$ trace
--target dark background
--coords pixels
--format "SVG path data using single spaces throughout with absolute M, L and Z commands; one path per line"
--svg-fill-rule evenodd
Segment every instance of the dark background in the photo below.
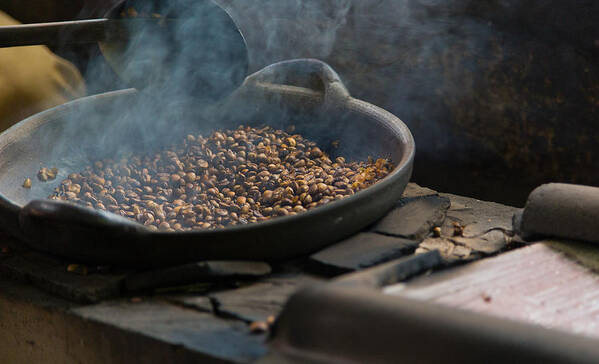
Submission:
M 244 34 L 250 49 L 252 71 L 279 60 L 300 57 L 317 57 L 329 62 L 340 74 L 353 96 L 374 103 L 396 114 L 410 127 L 418 146 L 413 180 L 430 188 L 522 206 L 531 189 L 542 183 L 554 181 L 599 185 L 599 135 L 597 131 L 599 100 L 599 1 L 526 1 L 504 0 L 489 1 L 437 0 L 253 0 L 217 0 L 228 8 Z M 0 8 L 23 22 L 34 22 L 88 18 L 102 15 L 110 1 L 34 0 L 23 2 L 0 0 Z M 91 62 L 95 65 L 100 54 L 96 46 L 78 46 L 53 49 L 72 61 L 85 73 Z M 87 78 L 89 92 L 94 93 L 123 87 L 114 74 L 107 72 L 102 78 Z

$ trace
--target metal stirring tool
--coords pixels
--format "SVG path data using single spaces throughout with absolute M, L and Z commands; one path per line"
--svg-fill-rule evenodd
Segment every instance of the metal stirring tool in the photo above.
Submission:
M 165 5 L 158 1 L 122 0 L 108 11 L 104 18 L 94 19 L 6 26 L 0 26 L 0 47 L 36 45 L 56 45 L 90 43 L 97 42 L 108 63 L 126 84 L 139 89 L 150 87 L 181 87 L 192 93 L 199 92 L 207 98 L 218 99 L 229 94 L 242 83 L 248 73 L 249 57 L 245 40 L 234 21 L 225 10 L 210 0 L 169 2 Z

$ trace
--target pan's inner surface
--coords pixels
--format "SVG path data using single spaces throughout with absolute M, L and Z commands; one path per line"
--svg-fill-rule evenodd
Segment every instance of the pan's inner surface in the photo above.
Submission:
M 402 158 L 403 148 L 399 138 L 386 126 L 358 113 L 346 110 L 328 110 L 324 113 L 321 109 L 287 103 L 260 101 L 244 98 L 235 98 L 217 108 L 210 108 L 191 102 L 183 102 L 179 104 L 161 105 L 155 100 L 143 100 L 144 96 L 133 92 L 127 92 L 115 97 L 93 96 L 35 116 L 10 129 L 0 136 L 0 194 L 20 207 L 32 200 L 47 198 L 68 174 L 81 171 L 96 160 L 106 158 L 119 159 L 133 153 L 153 153 L 174 143 L 180 143 L 187 134 L 208 134 L 214 130 L 234 128 L 241 124 L 253 126 L 267 125 L 283 130 L 292 125 L 296 126 L 295 132 L 318 143 L 320 147 L 332 157 L 341 156 L 351 160 L 366 160 L 369 156 L 375 158 L 389 158 L 395 165 Z M 42 182 L 35 177 L 40 167 L 57 167 L 60 171 L 54 181 Z M 25 178 L 32 178 L 32 189 L 27 189 L 21 186 Z

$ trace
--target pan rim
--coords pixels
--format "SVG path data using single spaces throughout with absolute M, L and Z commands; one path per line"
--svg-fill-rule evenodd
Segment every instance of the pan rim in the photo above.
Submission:
M 400 180 L 405 174 L 407 169 L 411 168 L 415 154 L 415 143 L 413 137 L 406 124 L 395 115 L 379 107 L 364 101 L 350 97 L 347 106 L 353 111 L 364 114 L 361 109 L 366 108 L 371 119 L 373 113 L 379 116 L 376 121 L 391 132 L 395 138 L 399 139 L 403 148 L 402 157 L 389 174 L 372 185 L 349 196 L 325 204 L 292 216 L 281 216 L 263 221 L 248 224 L 228 226 L 223 228 L 191 231 L 173 232 L 154 231 L 135 221 L 130 221 L 142 228 L 135 234 L 151 235 L 156 237 L 189 236 L 205 237 L 220 233 L 240 233 L 258 228 L 267 229 L 299 220 L 312 218 L 348 207 L 375 194 L 379 191 L 384 190 Z M 61 115 L 69 112 L 78 105 L 105 98 L 117 98 L 123 96 L 132 96 L 138 94 L 137 89 L 129 88 L 82 97 L 30 116 L 14 125 L 0 134 L 0 153 L 12 143 L 22 131 L 30 132 L 40 127 L 46 122 L 59 119 Z M 0 198 L 19 211 L 27 204 L 21 205 L 15 202 L 0 191 Z M 121 216 L 108 211 L 103 211 L 111 216 Z M 70 202 L 65 202 L 76 206 L 80 206 Z M 34 199 L 30 201 L 44 199 Z

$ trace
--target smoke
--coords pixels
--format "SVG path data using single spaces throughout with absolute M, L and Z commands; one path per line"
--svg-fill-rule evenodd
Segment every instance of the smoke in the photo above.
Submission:
M 511 39 L 499 29 L 498 24 L 514 23 L 525 6 L 512 0 L 499 0 L 490 2 L 425 0 L 252 0 L 215 0 L 233 19 L 243 35 L 249 52 L 249 65 L 245 73 L 251 73 L 280 60 L 296 58 L 319 58 L 329 63 L 340 75 L 352 95 L 387 109 L 402 119 L 411 129 L 417 144 L 416 176 L 423 176 L 421 183 L 446 190 L 450 179 L 457 176 L 430 172 L 445 165 L 460 165 L 463 170 L 474 161 L 476 166 L 495 165 L 502 146 L 495 142 L 512 125 L 505 121 L 503 129 L 495 126 L 498 135 L 494 140 L 472 141 L 485 133 L 486 110 L 506 121 L 509 116 L 500 115 L 504 100 L 495 101 L 501 96 L 494 93 L 494 80 L 482 79 L 510 56 L 508 44 L 516 44 L 521 37 Z M 143 132 L 138 139 L 148 143 L 165 136 L 154 132 L 169 127 L 175 132 L 190 127 L 185 118 L 195 118 L 199 124 L 209 123 L 212 118 L 203 106 L 221 100 L 238 85 L 243 76 L 228 65 L 237 57 L 226 52 L 229 48 L 223 37 L 229 26 L 210 15 L 209 1 L 160 1 L 160 7 L 146 11 L 167 16 L 170 12 L 185 15 L 174 24 L 171 38 L 165 39 L 162 32 L 138 32 L 139 36 L 123 54 L 135 58 L 119 70 L 125 76 L 126 84 L 137 86 L 146 83 L 155 87 L 143 87 L 140 99 L 111 115 L 102 115 L 109 119 L 136 118 Z M 99 63 L 89 67 L 86 77 L 90 82 L 104 79 L 108 70 Z M 480 105 L 478 111 L 469 110 L 471 104 Z M 462 180 L 456 179 L 455 185 L 466 185 Z M 502 10 L 494 16 L 493 8 Z M 483 18 L 476 14 L 492 14 Z M 486 101 L 480 100 L 483 93 Z
M 139 97 L 128 101 L 127 107 L 118 107 L 110 114 L 98 115 L 106 120 L 127 120 L 128 126 L 133 118 L 140 129 L 136 132 L 137 146 L 150 151 L 159 138 L 161 144 L 170 139 L 160 131 L 170 129 L 173 135 L 182 135 L 186 130 L 190 131 L 190 118 L 203 127 L 219 118 L 211 114 L 214 106 L 224 101 L 242 82 L 248 74 L 277 60 L 302 57 L 327 58 L 333 53 L 337 33 L 346 23 L 352 0 L 317 1 L 313 0 L 276 1 L 178 0 L 174 1 L 130 1 L 116 14 L 128 20 L 128 30 L 131 37 L 128 43 L 102 42 L 100 47 L 112 69 L 121 77 L 122 85 L 139 88 Z M 85 76 L 89 83 L 99 83 L 113 72 L 101 58 L 88 64 Z M 103 138 L 112 146 L 106 149 L 114 152 L 113 141 L 114 137 Z M 85 11 L 107 11 L 90 5 Z M 119 151 L 128 147 L 118 146 Z
M 521 203 L 532 187 L 549 180 L 596 184 L 599 179 L 595 166 L 597 141 L 594 122 L 599 98 L 598 80 L 599 28 L 593 20 L 599 6 L 597 1 L 583 0 L 572 6 L 557 0 L 524 2 L 513 0 L 473 1 L 469 0 L 214 0 L 229 12 L 245 37 L 249 52 L 248 74 L 279 60 L 304 57 L 320 58 L 333 66 L 353 96 L 387 109 L 402 119 L 410 128 L 416 140 L 417 152 L 414 175 L 417 182 L 440 190 L 477 196 L 482 199 L 501 200 L 519 190 L 519 198 L 508 203 Z M 217 23 L 207 32 L 196 31 L 213 20 L 201 6 L 207 1 L 161 1 L 164 7 L 155 11 L 164 15 L 182 3 L 188 7 L 171 40 L 148 37 L 137 43 L 141 59 L 126 66 L 128 76 L 161 86 L 142 89 L 139 97 L 100 115 L 91 110 L 73 118 L 70 129 L 86 129 L 90 121 L 106 127 L 92 130 L 106 135 L 105 151 L 117 151 L 126 148 L 115 143 L 121 119 L 136 120 L 137 129 L 127 130 L 142 146 L 169 136 L 165 129 L 180 132 L 191 126 L 204 125 L 212 119 L 202 106 L 219 100 L 218 86 L 238 86 L 233 80 L 240 76 L 215 60 L 230 60 L 236 57 L 204 58 L 227 49 L 219 40 L 223 30 Z M 92 92 L 106 86 L 115 74 L 99 59 L 90 64 L 85 75 Z M 82 17 L 103 15 L 107 1 L 90 0 Z M 156 58 L 177 70 L 165 79 L 162 67 L 150 66 Z M 73 132 L 69 136 L 93 143 Z M 133 84 L 122 81 L 115 89 Z
M 82 144 L 92 145 L 85 154 L 91 159 L 125 155 L 134 151 L 153 151 L 158 147 L 180 141 L 181 136 L 194 132 L 210 123 L 210 106 L 222 101 L 240 85 L 248 73 L 248 57 L 243 38 L 232 20 L 227 13 L 211 1 L 178 0 L 174 1 L 128 1 L 125 6 L 110 15 L 116 15 L 126 20 L 127 31 L 130 36 L 129 42 L 104 42 L 99 45 L 106 59 L 98 58 L 90 62 L 85 73 L 86 80 L 92 84 L 101 84 L 103 80 L 117 74 L 121 80 L 120 87 L 135 87 L 139 91 L 137 97 L 128 97 L 125 102 L 117 102 L 110 108 L 104 107 L 101 112 L 83 107 L 70 121 L 64 136 L 67 141 L 63 147 L 57 147 L 55 155 L 73 154 L 68 145 L 75 139 Z M 93 10 L 105 13 L 108 9 L 86 8 L 87 13 Z M 133 142 L 127 143 L 123 137 L 123 133 Z
M 138 87 L 137 94 L 108 99 L 96 96 L 94 102 L 86 102 L 64 114 L 59 128 L 52 128 L 39 135 L 45 146 L 39 160 L 40 165 L 59 167 L 59 176 L 55 181 L 37 186 L 31 192 L 30 198 L 46 198 L 68 173 L 79 171 L 99 159 L 109 158 L 115 160 L 139 153 L 153 153 L 161 148 L 180 143 L 186 134 L 205 134 L 216 128 L 234 127 L 236 121 L 255 125 L 267 122 L 273 123 L 291 119 L 284 108 L 270 107 L 264 117 L 256 117 L 256 104 L 222 106 L 250 72 L 262 67 L 267 59 L 262 57 L 283 49 L 291 51 L 287 55 L 280 53 L 280 59 L 303 56 L 317 56 L 325 58 L 332 53 L 337 32 L 345 23 L 350 1 L 337 1 L 324 5 L 317 1 L 295 1 L 290 9 L 272 1 L 253 21 L 263 22 L 263 27 L 248 27 L 248 15 L 243 15 L 245 3 L 220 1 L 221 8 L 210 0 L 148 1 L 128 1 L 136 10 L 122 9 L 129 24 L 128 30 L 132 36 L 128 44 L 113 43 L 100 45 L 111 67 L 100 57 L 91 60 L 84 75 L 92 90 L 114 78 L 115 70 L 122 80 L 115 88 Z M 284 24 L 293 25 L 293 35 L 277 34 L 277 29 Z M 248 41 L 249 58 L 245 47 L 240 47 L 241 36 L 233 18 Z M 91 6 L 86 11 L 107 12 L 107 7 L 97 8 Z M 312 135 L 319 132 L 318 123 L 312 122 Z M 307 24 L 315 26 L 304 29 Z
M 449 95 L 455 101 L 468 89 L 470 80 L 452 78 L 465 70 L 473 74 L 477 72 L 480 60 L 489 57 L 493 52 L 489 38 L 497 32 L 488 22 L 468 15 L 472 3 L 468 1 L 411 0 L 345 1 L 341 0 L 319 1 L 312 0 L 250 1 L 220 0 L 231 12 L 244 32 L 250 49 L 251 68 L 255 70 L 282 59 L 311 57 L 324 60 L 331 64 L 339 73 L 352 95 L 388 109 L 407 123 L 417 135 L 419 153 L 434 154 L 450 149 L 457 153 L 468 154 L 467 150 L 460 150 L 461 145 L 451 145 L 456 137 L 443 121 L 448 112 L 443 95 Z M 441 158 L 456 158 L 446 153 L 440 153 Z
M 271 63 L 286 59 L 311 57 L 326 60 L 332 54 L 338 31 L 346 25 L 348 16 L 352 6 L 357 1 L 347 0 L 287 0 L 279 1 L 259 0 L 253 1 L 215 0 L 219 4 L 228 9 L 246 36 L 250 53 L 251 69 L 254 71 Z
M 126 85 L 138 87 L 143 96 L 126 110 L 117 110 L 112 119 L 127 117 L 141 119 L 162 131 L 165 123 L 176 129 L 188 112 L 184 109 L 203 110 L 197 105 L 206 105 L 223 99 L 241 83 L 245 75 L 277 61 L 294 58 L 318 58 L 329 62 L 341 75 L 352 95 L 386 108 L 407 122 L 416 137 L 420 154 L 436 155 L 449 159 L 471 151 L 451 143 L 457 138 L 443 121 L 448 111 L 446 94 L 454 101 L 459 100 L 463 91 L 472 87 L 470 78 L 454 79 L 455 74 L 474 74 L 478 70 L 480 59 L 492 54 L 492 45 L 488 40 L 494 29 L 486 22 L 466 15 L 470 2 L 429 0 L 369 1 L 335 0 L 259 0 L 251 1 L 230 0 L 129 1 L 127 6 L 135 7 L 136 18 L 125 8 L 125 16 L 132 21 L 130 31 L 134 35 L 127 46 L 115 45 L 101 47 Z M 88 67 L 86 78 L 91 82 L 105 78 L 106 68 L 99 62 Z M 247 43 L 249 66 L 234 36 L 236 25 Z M 149 17 L 163 25 L 150 27 L 134 20 Z M 152 128 L 146 128 L 141 139 L 150 142 L 159 136 L 152 134 Z M 215 3 L 226 10 L 234 22 L 223 12 L 215 11 Z M 453 155 L 442 152 L 452 149 Z M 428 117 L 423 118 L 423 109 Z
M 415 135 L 419 154 L 434 155 L 451 148 L 454 154 L 441 153 L 441 158 L 454 158 L 456 154 L 469 152 L 451 144 L 455 137 L 441 121 L 447 110 L 442 100 L 431 98 L 431 92 L 451 88 L 456 99 L 468 80 L 452 80 L 442 72 L 448 68 L 466 66 L 476 72 L 476 57 L 454 59 L 443 53 L 448 46 L 457 47 L 465 55 L 487 54 L 489 45 L 480 41 L 491 31 L 485 23 L 465 17 L 453 16 L 465 10 L 434 0 L 408 1 L 297 0 L 255 1 L 227 0 L 129 1 L 123 11 L 130 24 L 131 41 L 125 46 L 120 44 L 103 45 L 102 50 L 125 84 L 140 89 L 139 97 L 129 99 L 125 105 L 114 108 L 110 114 L 89 112 L 87 118 L 99 118 L 95 123 L 112 126 L 115 130 L 89 130 L 90 135 L 103 132 L 103 153 L 116 155 L 135 151 L 149 151 L 178 139 L 181 135 L 212 126 L 221 118 L 210 114 L 214 109 L 209 105 L 217 104 L 238 87 L 245 75 L 277 61 L 295 58 L 318 58 L 329 62 L 341 75 L 349 90 L 354 96 L 384 107 L 406 121 Z M 91 82 L 104 79 L 109 71 L 99 60 L 88 67 L 85 78 Z M 127 125 L 135 146 L 114 141 L 120 140 L 119 125 Z M 249 52 L 247 57 L 239 49 L 236 25 L 243 35 Z M 147 26 L 147 21 L 137 22 L 140 18 L 156 22 L 160 26 Z M 466 33 L 478 35 L 465 42 L 462 37 Z M 425 109 L 432 117 L 424 120 L 420 112 Z M 73 120 L 73 128 L 79 128 L 78 121 Z M 136 9 L 134 18 L 130 6 Z M 228 12 L 219 11 L 215 4 Z

